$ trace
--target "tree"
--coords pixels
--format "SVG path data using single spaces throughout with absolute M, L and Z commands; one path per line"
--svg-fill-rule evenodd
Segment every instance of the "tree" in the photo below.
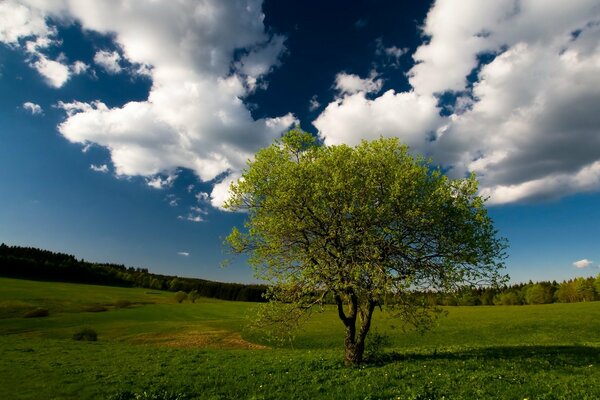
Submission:
M 527 287 L 525 296 L 527 304 L 545 304 L 552 303 L 553 298 L 550 286 L 537 283 L 538 284 L 533 284 Z
M 189 300 L 193 303 L 195 303 L 195 302 L 200 296 L 198 291 L 194 289 L 194 290 L 191 291 L 188 296 Z
M 175 294 L 175 301 L 176 299 L 177 303 L 181 303 L 188 298 L 188 296 L 186 292 L 182 291 L 177 291 Z
M 234 253 L 247 253 L 258 277 L 270 283 L 267 295 L 271 303 L 267 320 L 283 323 L 298 321 L 304 312 L 323 304 L 325 298 L 332 298 L 345 329 L 345 360 L 348 365 L 362 363 L 366 338 L 375 308 L 388 306 L 396 311 L 396 315 L 424 330 L 435 314 L 424 297 L 410 294 L 416 291 L 455 290 L 467 284 L 493 284 L 504 279 L 500 274 L 506 241 L 497 238 L 491 219 L 487 215 L 483 199 L 477 195 L 476 177 L 451 180 L 421 157 L 413 157 L 407 147 L 394 138 L 364 142 L 354 148 L 344 145 L 320 146 L 310 134 L 295 128 L 269 147 L 259 151 L 243 172 L 241 179 L 231 185 L 229 198 L 224 207 L 248 212 L 244 231 L 234 228 L 225 241 Z

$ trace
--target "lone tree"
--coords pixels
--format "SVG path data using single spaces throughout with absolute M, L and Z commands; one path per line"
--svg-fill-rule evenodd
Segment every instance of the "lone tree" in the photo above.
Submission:
M 247 253 L 257 276 L 271 283 L 267 295 L 271 303 L 270 321 L 285 323 L 299 319 L 303 312 L 330 300 L 336 305 L 339 317 L 345 327 L 345 363 L 352 365 L 362 363 L 366 339 L 375 309 L 385 306 L 393 309 L 398 317 L 420 329 L 426 329 L 434 314 L 420 293 L 427 291 L 448 291 L 467 285 L 491 285 L 506 279 L 500 273 L 506 243 L 498 237 L 484 206 L 484 200 L 477 195 L 477 182 L 474 176 L 464 179 L 449 179 L 421 157 L 415 157 L 395 138 L 366 141 L 355 147 L 344 145 L 320 146 L 310 134 L 295 128 L 269 147 L 259 151 L 244 171 L 241 179 L 231 185 L 227 209 L 247 211 L 244 231 L 234 228 L 225 241 L 234 253 Z

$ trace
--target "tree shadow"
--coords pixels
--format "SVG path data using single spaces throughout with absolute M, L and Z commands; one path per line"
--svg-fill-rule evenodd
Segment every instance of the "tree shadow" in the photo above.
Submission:
M 600 359 L 600 347 L 580 345 L 534 346 L 521 345 L 523 346 L 500 346 L 459 350 L 435 350 L 430 353 L 417 353 L 392 351 L 379 354 L 377 359 L 369 360 L 368 365 L 383 365 L 396 362 L 410 361 L 457 360 L 471 360 L 475 359 L 488 360 L 510 360 L 543 359 L 551 365 L 558 366 L 563 366 L 567 365 L 577 367 L 598 364 Z

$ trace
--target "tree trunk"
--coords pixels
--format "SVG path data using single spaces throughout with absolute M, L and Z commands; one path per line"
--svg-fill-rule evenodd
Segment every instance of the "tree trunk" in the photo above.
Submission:
M 360 316 L 360 329 L 357 336 L 356 327 L 357 318 L 356 313 L 351 313 L 351 315 L 347 316 L 343 312 L 340 312 L 340 316 L 346 328 L 344 361 L 347 366 L 355 366 L 360 365 L 363 361 L 365 346 L 365 339 L 370 328 L 372 315 L 375 308 L 375 302 L 369 301 L 365 309 L 361 309 Z M 341 311 L 342 309 L 339 302 L 338 305 L 338 310 Z

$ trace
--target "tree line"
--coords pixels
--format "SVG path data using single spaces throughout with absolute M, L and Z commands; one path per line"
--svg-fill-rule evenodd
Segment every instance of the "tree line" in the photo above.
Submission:
M 581 277 L 560 282 L 552 281 L 532 282 L 501 286 L 496 288 L 489 287 L 485 288 L 466 289 L 461 291 L 448 293 L 421 293 L 430 304 L 451 306 L 462 305 L 468 306 L 485 305 L 524 305 L 558 303 L 570 303 L 600 300 L 600 273 L 595 277 L 585 278 Z
M 194 278 L 187 278 L 150 273 L 146 268 L 127 267 L 119 264 L 103 263 L 93 263 L 78 259 L 74 256 L 31 247 L 9 246 L 3 243 L 0 246 L 0 276 L 27 279 L 131 287 L 138 287 L 176 292 L 182 291 L 188 293 L 195 291 L 200 296 L 227 300 L 260 302 L 264 301 L 263 293 L 267 290 L 266 285 L 254 285 L 218 282 Z M 582 302 L 600 300 L 600 273 L 595 277 L 577 278 L 561 282 L 552 281 L 532 282 L 496 287 L 466 289 L 456 292 L 422 292 L 414 295 L 426 298 L 427 302 L 433 305 L 455 306 L 500 305 L 515 305 Z
M 266 290 L 266 285 L 257 285 L 219 282 L 193 278 L 188 278 L 150 273 L 147 268 L 140 268 L 128 267 L 118 264 L 88 262 L 82 259 L 78 260 L 75 256 L 31 247 L 9 246 L 3 243 L 0 246 L 0 276 L 25 279 L 117 286 L 128 287 L 136 287 L 177 292 L 181 291 L 190 292 L 195 291 L 201 296 L 226 300 L 260 302 L 264 301 L 263 295 Z

